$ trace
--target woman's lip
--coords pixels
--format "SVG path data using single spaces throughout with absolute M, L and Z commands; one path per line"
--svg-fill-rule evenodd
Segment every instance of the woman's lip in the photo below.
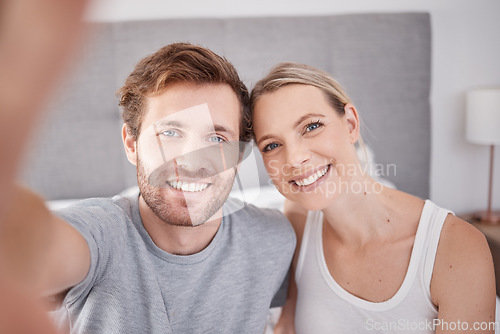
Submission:
M 331 171 L 333 169 L 331 163 L 330 165 L 329 163 L 327 172 L 321 177 L 317 180 L 311 184 L 303 186 L 300 186 L 294 182 L 290 183 L 293 188 L 300 192 L 309 192 L 313 190 L 321 185 L 325 182 Z
M 322 166 L 299 175 L 288 181 L 290 183 L 295 183 L 297 179 L 298 180 L 302 180 L 306 179 L 310 176 L 323 169 L 326 167 L 330 168 L 331 166 L 331 164 L 327 164 L 327 165 Z

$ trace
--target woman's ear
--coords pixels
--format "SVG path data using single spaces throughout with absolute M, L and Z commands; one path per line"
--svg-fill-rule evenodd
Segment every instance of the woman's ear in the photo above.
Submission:
M 122 128 L 122 138 L 127 157 L 130 163 L 131 163 L 136 166 L 137 166 L 137 142 L 135 138 L 130 134 L 128 130 L 128 127 L 125 123 Z
M 358 114 L 356 108 L 351 103 L 347 103 L 344 107 L 345 115 L 344 115 L 349 131 L 349 135 L 351 139 L 351 143 L 353 144 L 357 142 L 359 138 L 360 124 Z

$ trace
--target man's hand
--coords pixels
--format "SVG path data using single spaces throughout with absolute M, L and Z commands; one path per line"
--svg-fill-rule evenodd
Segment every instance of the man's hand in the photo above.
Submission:
M 7 0 L 0 3 L 0 141 L 0 155 L 1 159 L 0 170 L 0 224 L 10 201 L 10 191 L 18 171 L 26 143 L 50 95 L 65 69 L 71 54 L 78 41 L 83 26 L 81 18 L 87 0 Z

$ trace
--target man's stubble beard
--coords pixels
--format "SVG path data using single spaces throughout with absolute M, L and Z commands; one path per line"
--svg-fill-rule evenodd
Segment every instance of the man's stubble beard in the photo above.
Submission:
M 141 196 L 145 202 L 152 211 L 160 220 L 169 225 L 189 227 L 198 226 L 204 224 L 218 212 L 225 202 L 232 188 L 235 176 L 234 173 L 230 180 L 226 180 L 220 176 L 221 174 L 212 176 L 213 182 L 209 188 L 216 187 L 216 189 L 210 189 L 213 196 L 205 203 L 194 208 L 189 208 L 189 202 L 182 198 L 176 198 L 174 203 L 169 203 L 163 194 L 164 188 L 156 186 L 152 186 L 148 181 L 148 175 L 146 175 L 145 168 L 137 154 L 137 180 Z

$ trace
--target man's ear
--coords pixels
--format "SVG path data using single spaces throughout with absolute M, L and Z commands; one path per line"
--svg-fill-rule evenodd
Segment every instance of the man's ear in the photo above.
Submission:
M 351 103 L 347 103 L 344 107 L 345 115 L 345 120 L 346 120 L 349 131 L 349 135 L 351 139 L 351 143 L 353 144 L 357 142 L 359 138 L 360 127 L 360 123 L 357 111 L 355 107 Z
M 137 166 L 137 142 L 129 132 L 128 127 L 125 123 L 122 128 L 122 138 L 126 154 L 129 161 L 131 163 L 136 166 Z

